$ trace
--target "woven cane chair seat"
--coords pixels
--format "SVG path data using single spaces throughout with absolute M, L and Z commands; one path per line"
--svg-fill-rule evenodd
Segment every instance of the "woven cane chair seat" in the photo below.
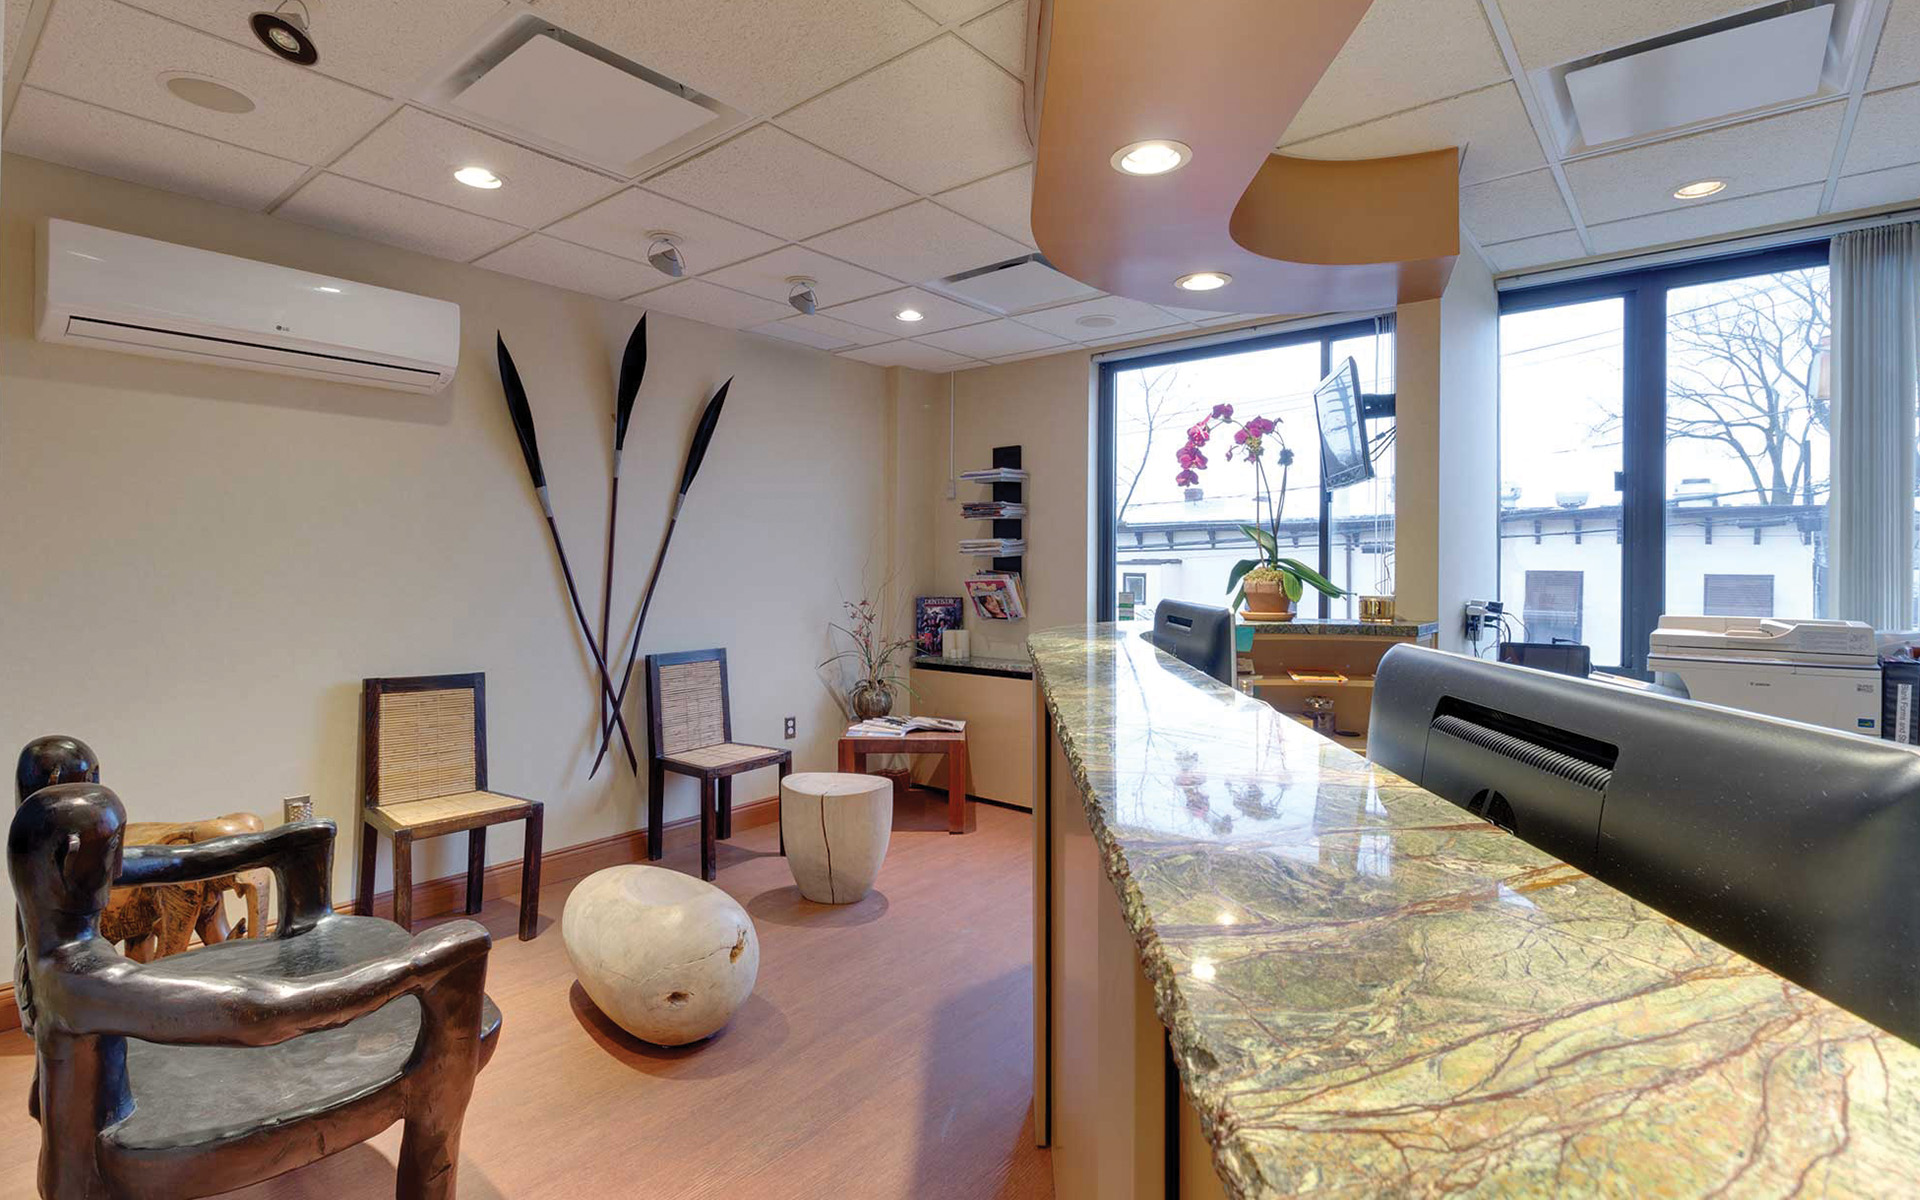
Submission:
M 697 772 L 736 771 L 777 763 L 788 755 L 787 751 L 766 747 L 725 742 L 661 756 L 668 768 Z
M 447 825 L 465 829 L 474 818 L 492 816 L 508 820 L 525 813 L 529 806 L 528 800 L 491 792 L 469 791 L 456 794 L 370 807 L 366 812 L 367 822 L 388 832 L 406 831 L 415 833 L 438 826 Z

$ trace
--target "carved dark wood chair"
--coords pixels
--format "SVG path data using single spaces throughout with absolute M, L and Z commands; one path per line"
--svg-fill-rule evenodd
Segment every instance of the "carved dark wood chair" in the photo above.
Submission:
M 356 913 L 372 916 L 379 833 L 391 836 L 394 850 L 394 920 L 406 930 L 412 927 L 412 851 L 415 840 L 462 832 L 468 833 L 466 913 L 477 913 L 483 901 L 486 831 L 489 826 L 515 821 L 526 821 L 519 938 L 530 941 L 537 933 L 543 818 L 542 803 L 488 790 L 484 673 L 363 680 L 362 808 L 363 823 Z
M 42 1126 L 38 1190 L 48 1200 L 185 1200 L 234 1190 L 316 1161 L 405 1121 L 396 1190 L 399 1200 L 453 1200 L 463 1116 L 477 1075 L 496 1047 L 501 1015 L 483 993 L 490 936 L 472 921 L 452 922 L 414 938 L 387 921 L 339 915 L 331 908 L 332 823 L 309 822 L 188 845 L 123 847 L 125 811 L 113 792 L 95 782 L 58 782 L 30 794 L 11 824 L 7 854 L 24 938 L 15 993 L 38 1059 L 34 1111 Z M 278 923 L 272 939 L 227 941 L 142 965 L 124 957 L 98 934 L 110 888 L 204 880 L 262 866 L 276 874 Z
M 646 656 L 646 675 L 650 739 L 648 856 L 657 861 L 662 855 L 665 774 L 672 772 L 700 780 L 701 877 L 709 882 L 717 878 L 716 840 L 732 837 L 732 777 L 748 771 L 777 765 L 782 779 L 792 772 L 791 751 L 732 742 L 725 650 L 709 649 Z

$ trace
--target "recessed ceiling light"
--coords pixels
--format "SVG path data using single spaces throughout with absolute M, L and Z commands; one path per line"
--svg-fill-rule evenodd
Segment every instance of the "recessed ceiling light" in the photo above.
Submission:
M 1718 194 L 1727 187 L 1727 181 L 1718 179 L 1705 179 L 1687 183 L 1675 189 L 1673 195 L 1676 200 L 1698 200 Z
M 318 285 L 313 288 L 316 292 L 331 294 L 341 294 L 342 290 L 340 287 L 327 285 Z
M 311 20 L 303 0 L 286 0 L 270 11 L 255 12 L 249 19 L 250 27 L 260 42 L 276 55 L 300 65 L 312 65 L 318 61 L 317 48 L 309 32 Z M 298 14 L 286 11 L 297 6 L 300 10 Z
M 1184 290 L 1200 292 L 1216 290 L 1222 288 L 1231 282 L 1231 276 L 1221 272 L 1201 271 L 1179 277 L 1175 282 L 1178 287 Z
M 1191 147 L 1178 141 L 1156 139 L 1131 143 L 1115 151 L 1110 160 L 1115 169 L 1127 174 L 1143 176 L 1162 175 L 1178 169 L 1186 164 L 1192 157 Z
M 895 315 L 895 319 L 902 322 L 912 323 L 924 320 L 924 314 L 916 309 L 910 307 L 899 310 Z
M 251 98 L 230 86 L 207 77 L 184 72 L 162 72 L 158 77 L 162 85 L 177 98 L 201 108 L 228 114 L 245 114 L 257 107 Z
M 454 171 L 454 178 L 466 186 L 484 190 L 493 190 L 502 187 L 505 180 L 486 167 L 475 165 L 467 165 Z

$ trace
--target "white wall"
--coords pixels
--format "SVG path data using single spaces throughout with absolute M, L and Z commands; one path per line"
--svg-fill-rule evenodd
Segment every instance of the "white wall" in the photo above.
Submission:
M 55 731 L 85 738 L 135 819 L 187 819 L 244 808 L 276 819 L 281 796 L 307 792 L 342 829 L 335 894 L 347 896 L 355 857 L 358 685 L 363 676 L 487 671 L 492 784 L 547 801 L 546 846 L 557 849 L 634 829 L 644 822 L 643 792 L 623 763 L 589 781 L 597 699 L 592 675 L 504 409 L 492 355 L 495 330 L 504 330 L 530 392 L 555 503 L 584 597 L 600 595 L 613 384 L 619 352 L 638 309 L 22 158 L 8 158 L 0 204 L 0 514 L 0 748 Z M 655 314 L 648 376 L 627 441 L 617 612 L 631 613 L 665 518 L 690 425 L 713 387 L 735 376 L 725 417 L 676 538 L 642 649 L 729 648 L 736 737 L 778 744 L 784 715 L 798 715 L 797 766 L 830 770 L 840 716 L 816 669 L 841 595 L 858 594 L 862 571 L 889 564 L 892 390 L 913 376 Z M 444 298 L 462 305 L 462 362 L 449 392 L 430 398 L 38 343 L 31 338 L 34 224 L 48 214 Z M 460 871 L 460 848 L 444 838 L 416 866 L 417 879 Z M 517 827 L 490 838 L 492 862 L 519 856 Z M 670 784 L 668 819 L 694 812 L 691 789 Z M 741 800 L 772 794 L 770 773 L 742 781 Z
M 1469 246 L 1463 248 L 1440 304 L 1440 396 L 1437 472 L 1435 614 L 1439 622 L 1439 645 L 1445 649 L 1465 650 L 1464 607 L 1469 599 L 1495 599 L 1499 585 L 1498 506 L 1498 299 L 1488 267 Z

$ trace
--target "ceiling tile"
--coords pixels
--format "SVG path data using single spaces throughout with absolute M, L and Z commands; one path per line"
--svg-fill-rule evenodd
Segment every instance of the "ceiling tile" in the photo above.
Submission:
M 1817 183 L 1592 226 L 1588 229 L 1597 252 L 1605 254 L 1718 236 L 1743 233 L 1766 226 L 1814 217 L 1825 184 Z
M 1032 157 L 1023 122 L 1022 85 L 956 36 L 943 36 L 783 115 L 778 123 L 797 134 L 914 191 L 930 194 L 1009 168 Z
M 1554 65 L 1636 43 L 1672 31 L 1689 28 L 1754 6 L 1750 0 L 1553 0 L 1497 0 L 1523 66 L 1530 70 Z
M 1460 201 L 1462 219 L 1477 240 L 1484 244 L 1493 238 L 1511 239 L 1572 228 L 1572 221 L 1558 187 L 1549 171 L 1543 170 L 1462 188 Z
M 31 88 L 22 88 L 11 111 L 5 134 L 5 150 L 53 161 L 73 168 L 260 211 L 308 170 L 298 164 Z
M 1830 210 L 1836 213 L 1884 205 L 1920 202 L 1920 163 L 1869 173 L 1844 177 L 1840 181 Z
M 547 228 L 551 235 L 640 261 L 646 258 L 655 231 L 671 232 L 684 258 L 688 273 L 696 276 L 777 247 L 780 240 L 642 189 L 629 188 Z
M 1455 146 L 1462 147 L 1461 183 L 1469 185 L 1544 167 L 1545 157 L 1515 87 L 1508 82 L 1316 138 L 1282 145 L 1284 153 L 1317 158 L 1360 158 L 1398 155 Z
M 923 282 L 1030 253 L 1027 247 L 925 200 L 808 240 L 810 247 L 905 281 Z
M 1007 2 L 963 26 L 960 31 L 962 37 L 995 62 L 1017 77 L 1024 79 L 1026 72 L 1026 26 L 1027 0 L 1007 0 Z
M 822 313 L 889 335 L 911 334 L 920 336 L 991 320 L 991 315 L 921 289 L 909 287 L 826 309 Z M 911 323 L 897 321 L 895 314 L 908 307 L 920 311 L 923 320 Z
M 535 10 L 579 34 L 734 107 L 756 115 L 770 116 L 909 48 L 935 31 L 934 22 L 903 0 L 538 0 Z
M 540 234 L 533 234 L 475 261 L 477 266 L 608 299 L 622 299 L 661 285 L 666 278 L 651 267 Z
M 933 372 L 944 372 L 976 365 L 973 360 L 938 348 L 911 341 L 894 341 L 871 347 L 846 351 L 840 356 L 881 366 L 895 366 Z
M 1508 80 L 1506 64 L 1477 0 L 1376 0 L 1287 129 L 1284 141 L 1301 140 Z
M 911 201 L 910 192 L 811 145 L 771 124 L 763 124 L 645 182 L 649 190 L 796 241 Z
M 1021 315 L 1016 320 L 1067 340 L 1078 342 L 1116 338 L 1182 324 L 1179 320 L 1157 306 L 1119 296 L 1103 296 L 1094 299 Z
M 1849 144 L 1843 169 L 1843 174 L 1856 174 L 1906 164 L 1920 159 L 1920 97 L 1920 84 L 1899 89 L 1872 94 L 1863 98 Z
M 381 119 L 391 104 L 377 95 L 306 70 L 261 51 L 250 50 L 110 0 L 62 0 L 50 10 L 26 77 L 34 86 L 283 158 L 311 164 L 325 163 Z M 251 98 L 257 107 L 243 114 L 217 112 L 185 102 L 168 91 L 157 76 L 176 70 L 215 78 Z
M 897 287 L 898 282 L 800 246 L 787 246 L 773 252 L 708 274 L 712 282 L 784 303 L 791 289 L 788 278 L 796 276 L 813 278 L 821 305 L 855 300 Z
M 1483 250 L 1490 264 L 1498 271 L 1511 271 L 1585 257 L 1587 252 L 1578 235 L 1570 230 L 1485 246 Z
M 394 245 L 461 262 L 469 261 L 521 235 L 519 228 L 340 176 L 322 173 L 306 184 L 274 212 L 277 216 L 382 243 Z
M 708 324 L 727 328 L 742 329 L 763 325 L 794 314 L 787 305 L 728 289 L 700 279 L 684 279 L 639 297 L 634 302 L 643 306 Z
M 752 331 L 825 350 L 835 350 L 876 344 L 887 340 L 888 336 L 819 314 L 791 316 L 782 320 L 754 327 Z
M 0 40 L 0 66 L 4 67 L 5 74 L 0 76 L 0 82 L 4 82 L 5 76 L 15 74 L 17 47 L 26 22 L 29 6 L 28 0 L 14 0 L 10 3 L 0 0 L 0 9 L 5 9 L 0 15 L 0 25 L 3 29 L 3 36 Z
M 1867 83 L 1868 90 L 1876 91 L 1920 80 L 1920 0 L 1893 0 L 1877 49 Z
M 1157 305 L 1161 310 L 1178 320 L 1197 324 L 1207 322 L 1247 319 L 1251 314 L 1230 313 L 1211 310 L 1197 309 L 1164 305 Z
M 915 337 L 915 341 L 974 358 L 983 359 L 1067 346 L 1066 340 L 1010 319 L 1001 319 L 988 322 Z
M 988 361 L 992 365 L 1000 365 L 1032 359 L 1052 356 L 1079 348 L 1069 346 L 1061 348 L 1037 350 L 1020 354 L 998 357 Z
M 1827 177 L 1845 104 L 1831 103 L 1567 163 L 1564 169 L 1583 218 L 1591 224 L 1664 211 L 1684 202 L 1673 199 L 1674 188 L 1694 180 L 1717 178 L 1729 183 L 1716 202 Z
M 993 7 L 997 0 L 912 0 L 915 5 L 937 21 L 947 25 L 962 22 Z
M 505 0 L 317 0 L 314 33 L 322 54 L 312 70 L 397 98 L 409 95 L 423 76 L 441 64 L 451 46 L 461 44 L 504 10 Z M 134 5 L 230 41 L 265 56 L 249 25 L 250 14 L 273 7 L 272 0 L 130 0 Z M 9 6 L 25 7 L 27 0 L 9 0 Z
M 940 194 L 935 198 L 939 203 L 999 232 L 1032 246 L 1035 242 L 1030 222 L 1032 199 L 1033 165 L 1029 163 Z
M 619 185 L 608 178 L 418 109 L 404 108 L 329 167 L 332 172 L 525 228 L 538 228 L 597 199 Z M 464 165 L 482 165 L 504 179 L 504 186 L 491 190 L 471 188 L 454 180 L 452 172 Z

